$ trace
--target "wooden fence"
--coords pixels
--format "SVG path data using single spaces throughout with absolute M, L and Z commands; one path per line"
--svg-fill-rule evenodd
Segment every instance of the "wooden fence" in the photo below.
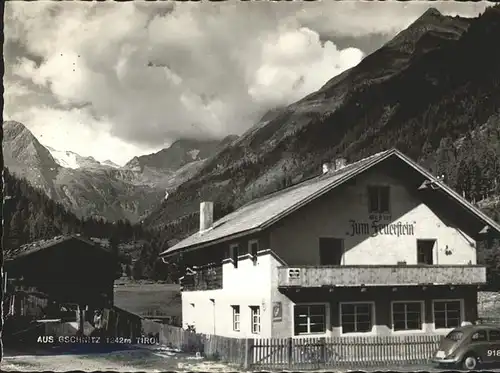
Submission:
M 386 365 L 418 364 L 427 362 L 438 348 L 442 336 L 436 335 L 413 335 L 411 336 L 381 336 L 359 337 L 308 338 L 258 339 L 250 340 L 249 347 L 251 358 L 249 365 L 261 369 L 324 369 L 332 367 L 364 367 Z
M 248 341 L 244 339 L 231 338 L 214 335 L 210 335 L 200 334 L 174 326 L 159 323 L 146 319 L 142 321 L 142 331 L 144 335 L 157 337 L 161 345 L 184 352 L 199 353 L 209 358 L 240 366 L 244 366 L 250 360 L 248 354 Z
M 333 367 L 364 367 L 388 365 L 421 364 L 429 361 L 437 349 L 441 339 L 440 335 L 378 336 L 362 337 L 302 338 L 267 338 L 241 339 L 218 336 L 197 334 L 174 326 L 156 323 L 145 319 L 142 324 L 144 334 L 157 336 L 161 345 L 177 349 L 181 351 L 194 353 L 198 352 L 209 358 L 249 369 L 327 369 Z

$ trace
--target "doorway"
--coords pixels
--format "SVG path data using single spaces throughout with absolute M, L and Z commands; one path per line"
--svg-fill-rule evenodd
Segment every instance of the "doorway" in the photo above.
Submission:
M 320 265 L 341 265 L 344 248 L 344 241 L 343 239 L 327 237 L 319 237 L 319 243 Z
M 417 239 L 417 264 L 433 265 L 433 254 L 436 241 L 435 239 Z

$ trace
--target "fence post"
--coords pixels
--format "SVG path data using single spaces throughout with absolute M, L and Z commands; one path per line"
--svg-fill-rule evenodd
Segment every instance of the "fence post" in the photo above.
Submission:
M 244 364 L 243 368 L 246 369 L 244 370 L 249 369 L 253 362 L 253 353 L 254 349 L 253 348 L 254 340 L 252 339 L 246 338 L 245 341 L 245 349 Z
M 322 364 L 326 366 L 326 339 L 323 337 L 319 339 L 320 343 L 320 359 L 319 364 Z
M 287 340 L 288 350 L 288 365 L 291 367 L 293 365 L 294 361 L 293 356 L 292 357 L 293 353 L 292 339 L 290 336 Z

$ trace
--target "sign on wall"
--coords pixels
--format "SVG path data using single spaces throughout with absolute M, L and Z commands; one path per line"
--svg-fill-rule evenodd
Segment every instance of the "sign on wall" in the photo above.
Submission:
M 358 221 L 351 219 L 349 222 L 350 228 L 346 235 L 353 236 L 357 236 L 368 235 L 372 236 L 385 235 L 395 236 L 398 237 L 407 235 L 412 236 L 415 234 L 415 228 L 416 222 L 400 222 L 394 223 L 382 222 L 379 220 L 373 220 L 370 222 L 366 222 Z
M 280 302 L 273 302 L 273 322 L 283 321 L 282 320 L 282 303 Z

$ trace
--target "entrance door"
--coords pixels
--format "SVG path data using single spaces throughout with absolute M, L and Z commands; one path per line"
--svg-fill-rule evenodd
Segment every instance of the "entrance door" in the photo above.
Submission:
M 320 265 L 341 265 L 341 262 L 344 249 L 344 244 L 343 239 L 334 238 L 328 237 L 321 237 L 319 241 Z
M 433 253 L 436 241 L 435 239 L 428 239 L 422 240 L 418 239 L 417 242 L 417 263 L 420 264 L 432 265 L 433 263 Z

